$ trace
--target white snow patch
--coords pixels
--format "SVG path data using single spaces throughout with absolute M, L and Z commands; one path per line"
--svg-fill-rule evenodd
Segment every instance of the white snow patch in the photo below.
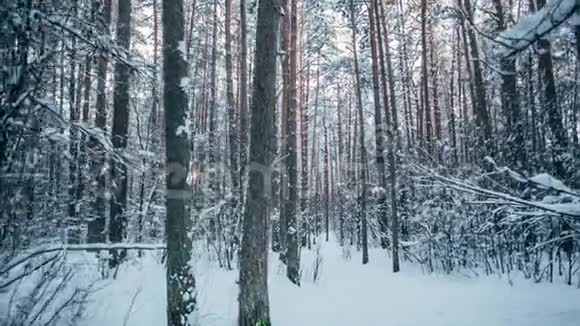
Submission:
M 180 87 L 185 90 L 190 84 L 191 82 L 190 83 L 190 78 L 188 77 L 183 77 L 180 81 Z
M 180 40 L 182 41 L 179 41 L 177 49 L 179 50 L 184 61 L 186 61 L 187 46 L 185 41 L 184 40 Z
M 178 137 L 184 134 L 187 136 L 189 136 L 189 128 L 188 130 L 187 126 L 179 125 L 176 131 L 176 136 L 178 136 Z
M 357 258 L 361 254 L 351 247 L 353 259 L 347 261 L 343 259 L 342 248 L 334 241 L 323 243 L 320 254 L 324 259 L 324 270 L 317 283 L 304 276 L 301 287 L 296 287 L 287 280 L 284 266 L 275 254 L 270 252 L 269 289 L 272 324 L 278 326 L 351 326 L 355 325 L 440 326 L 543 326 L 548 325 L 577 326 L 580 315 L 580 291 L 574 287 L 561 284 L 539 283 L 512 276 L 513 286 L 506 280 L 495 276 L 472 278 L 456 275 L 424 274 L 418 266 L 403 263 L 401 273 L 393 274 L 390 269 L 391 263 L 382 250 L 370 249 L 370 264 L 362 266 Z M 87 316 L 79 325 L 89 326 L 112 325 L 123 325 L 133 297 L 138 289 L 142 289 L 136 298 L 126 326 L 154 326 L 166 324 L 165 299 L 165 266 L 161 263 L 159 254 L 148 254 L 143 260 L 123 265 L 116 280 L 110 279 L 108 286 L 94 294 L 86 310 Z M 237 324 L 238 306 L 238 271 L 228 271 L 218 268 L 216 261 L 209 261 L 204 246 L 199 243 L 194 250 L 193 269 L 196 276 L 198 309 L 190 323 L 208 326 L 231 326 Z M 316 251 L 302 250 L 302 274 L 310 275 L 306 269 L 316 261 Z

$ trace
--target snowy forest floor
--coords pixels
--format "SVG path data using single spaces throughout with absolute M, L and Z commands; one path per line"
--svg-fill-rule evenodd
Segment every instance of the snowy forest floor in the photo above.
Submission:
M 269 286 L 272 320 L 274 326 L 340 326 L 369 325 L 492 326 L 529 326 L 542 325 L 577 326 L 580 319 L 580 289 L 562 284 L 534 283 L 518 276 L 512 279 L 514 285 L 509 285 L 507 278 L 500 279 L 496 276 L 471 277 L 463 275 L 426 274 L 416 264 L 403 264 L 401 273 L 393 274 L 390 270 L 390 261 L 385 252 L 379 249 L 372 249 L 369 265 L 360 264 L 360 253 L 352 249 L 350 258 L 336 242 L 323 243 L 317 256 L 316 250 L 302 252 L 302 287 L 293 286 L 285 277 L 285 270 L 275 254 L 270 254 Z M 144 326 L 165 324 L 165 272 L 159 258 L 151 253 L 140 260 L 125 264 L 115 280 L 106 280 L 90 298 L 82 325 L 90 326 L 111 325 L 135 325 Z M 237 315 L 238 270 L 228 271 L 218 268 L 216 262 L 209 259 L 202 249 L 198 248 L 193 260 L 199 294 L 198 299 L 199 311 L 196 317 L 197 325 L 210 326 L 235 326 Z M 322 258 L 319 281 L 313 282 L 314 266 L 318 256 Z

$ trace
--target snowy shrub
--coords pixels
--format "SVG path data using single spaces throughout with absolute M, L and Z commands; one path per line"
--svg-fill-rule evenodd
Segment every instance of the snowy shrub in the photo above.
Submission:
M 82 316 L 87 297 L 89 293 L 87 289 L 77 286 L 73 269 L 67 265 L 61 253 L 48 258 L 44 257 L 27 262 L 24 266 L 6 271 L 6 265 L 0 269 L 7 272 L 0 275 L 0 326 L 27 326 L 74 325 Z
M 516 271 L 537 282 L 544 280 L 553 281 L 558 278 L 568 284 L 572 284 L 578 259 L 578 220 L 573 218 L 579 213 L 580 197 L 577 191 L 567 187 L 560 181 L 546 174 L 526 179 L 509 169 L 496 167 L 496 172 L 485 174 L 479 177 L 463 178 L 447 177 L 426 169 L 421 170 L 421 176 L 416 179 L 427 187 L 422 187 L 421 191 L 417 192 L 412 216 L 409 222 L 409 235 L 402 241 L 413 258 L 424 265 L 429 272 L 440 271 L 447 273 L 461 270 L 476 276 L 480 273 L 506 275 L 511 279 L 511 273 Z

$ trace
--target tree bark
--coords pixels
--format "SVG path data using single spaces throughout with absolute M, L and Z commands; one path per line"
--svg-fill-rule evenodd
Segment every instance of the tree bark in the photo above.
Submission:
M 398 144 L 400 144 L 398 129 L 397 110 L 394 75 L 392 65 L 388 29 L 384 19 L 385 15 L 384 5 L 380 1 L 380 8 L 383 24 L 385 56 L 388 81 L 388 85 L 390 96 L 390 105 L 392 114 L 387 119 L 387 135 L 389 140 L 388 145 L 389 175 L 391 210 L 391 223 L 392 245 L 392 262 L 393 272 L 399 272 L 400 268 L 399 259 L 399 224 L 397 196 L 397 183 L 396 174 L 397 170 L 396 165 L 396 149 L 399 148 Z M 385 86 L 386 82 L 384 77 L 384 67 L 382 81 Z M 379 49 L 382 49 L 383 38 L 379 44 Z M 378 26 L 380 31 L 380 24 Z
M 502 73 L 501 77 L 502 81 L 501 88 L 501 100 L 505 118 L 506 119 L 507 141 L 509 149 L 507 152 L 507 162 L 513 167 L 515 171 L 521 171 L 526 165 L 526 156 L 524 136 L 524 128 L 520 106 L 516 75 L 515 58 L 502 57 L 500 64 Z M 507 27 L 504 16 L 504 12 L 501 0 L 493 0 L 496 13 L 498 32 L 505 30 Z
M 238 153 L 239 149 L 237 125 L 238 119 L 234 96 L 233 73 L 232 44 L 231 22 L 232 18 L 232 0 L 225 0 L 225 41 L 226 63 L 226 84 L 227 110 L 229 121 L 230 173 L 233 189 L 232 191 L 239 200 L 241 194 L 238 163 L 239 155 Z
M 240 126 L 239 130 L 240 150 L 240 186 L 243 190 L 246 178 L 248 154 L 248 92 L 247 63 L 248 59 L 247 50 L 247 25 L 246 0 L 240 0 L 240 56 L 239 60 L 240 70 L 240 96 L 239 100 L 240 112 Z M 245 197 L 242 193 L 242 198 L 246 198 Z
M 283 159 L 280 165 L 280 185 L 279 202 L 280 206 L 279 211 L 279 230 L 280 252 L 281 250 L 280 261 L 287 262 L 288 218 L 288 214 L 286 202 L 288 201 L 288 163 L 287 159 L 288 153 L 288 118 L 290 101 L 289 99 L 290 61 L 289 53 L 290 41 L 290 16 L 286 14 L 280 18 L 280 47 L 284 54 L 281 61 L 282 79 L 282 93 L 281 114 L 280 155 Z M 281 7 L 284 12 L 288 13 L 289 9 L 288 0 L 282 0 Z
M 385 134 L 383 128 L 383 122 L 381 110 L 381 104 L 380 89 L 381 85 L 379 81 L 379 57 L 381 62 L 381 74 L 384 81 L 384 56 L 383 49 L 377 50 L 377 40 L 381 44 L 381 40 L 376 37 L 381 34 L 381 26 L 379 22 L 375 17 L 379 15 L 375 0 L 371 0 L 368 9 L 370 33 L 369 33 L 371 49 L 372 73 L 374 108 L 375 136 L 375 152 L 376 156 L 375 160 L 378 173 L 378 183 L 381 188 L 386 190 L 385 162 L 384 159 L 384 138 Z M 385 193 L 381 191 L 378 198 L 379 208 L 380 241 L 382 248 L 387 248 L 388 242 L 386 237 L 387 233 L 388 218 L 387 214 L 386 198 Z M 388 102 L 384 102 L 386 115 L 388 115 Z M 386 90 L 386 85 L 384 85 L 383 94 L 385 98 L 387 97 Z
M 357 107 L 358 111 L 359 125 L 358 136 L 359 140 L 360 160 L 358 165 L 360 170 L 360 185 L 361 189 L 360 194 L 360 203 L 361 229 L 362 253 L 362 263 L 367 264 L 369 260 L 368 251 L 367 221 L 366 210 L 366 185 L 367 179 L 366 162 L 367 160 L 366 155 L 364 125 L 364 121 L 362 95 L 359 64 L 358 61 L 357 44 L 356 21 L 354 0 L 350 0 L 350 13 L 352 36 L 352 42 L 354 59 L 354 72 L 356 84 Z
M 552 134 L 553 140 L 553 167 L 556 178 L 563 180 L 569 175 L 564 161 L 565 157 L 565 153 L 568 146 L 568 141 L 566 131 L 563 125 L 562 117 L 562 113 L 557 94 L 555 81 L 551 47 L 550 42 L 544 39 L 538 40 L 539 56 L 538 68 L 543 82 L 543 94 L 542 98 L 548 120 L 548 124 Z M 545 4 L 545 0 L 537 0 L 539 11 Z
M 286 203 L 287 225 L 287 276 L 295 285 L 300 285 L 300 248 L 298 240 L 298 184 L 297 161 L 297 120 L 298 102 L 297 73 L 298 63 L 297 48 L 298 26 L 297 0 L 291 0 L 290 27 L 289 66 L 289 94 L 287 145 L 287 156 L 286 160 L 287 164 L 288 180 L 288 198 Z
M 189 263 L 191 256 L 190 224 L 187 220 L 190 218 L 191 190 L 187 182 L 190 160 L 190 141 L 186 132 L 180 132 L 180 128 L 186 125 L 188 101 L 183 81 L 187 76 L 187 70 L 186 53 L 182 53 L 179 45 L 184 43 L 184 17 L 182 0 L 163 0 L 162 16 L 163 26 L 163 66 L 164 86 L 163 91 L 165 111 L 166 169 L 166 184 L 167 188 L 166 201 L 167 267 L 166 279 L 167 297 L 167 326 L 183 326 L 190 325 L 189 316 L 196 308 L 195 279 L 191 271 Z
M 122 62 L 116 61 L 115 68 L 114 107 L 112 133 L 112 141 L 113 147 L 117 154 L 122 158 L 127 147 L 127 143 L 129 120 L 129 90 L 130 70 L 129 66 Z M 120 243 L 126 237 L 127 219 L 125 212 L 127 204 L 128 186 L 128 170 L 125 162 L 119 162 L 115 159 L 111 159 L 111 179 L 114 185 L 113 193 L 110 205 L 110 216 L 109 235 L 111 243 Z M 119 0 L 118 7 L 117 38 L 118 44 L 128 51 L 130 50 L 131 31 L 131 0 Z M 117 266 L 126 255 L 126 251 L 113 251 L 110 263 L 111 268 Z
M 274 109 L 276 105 L 275 85 L 276 81 L 276 63 L 279 21 L 280 13 L 277 0 L 259 0 L 258 12 L 254 72 L 255 70 L 252 104 L 249 178 L 247 192 L 246 208 L 244 214 L 242 243 L 240 257 L 240 274 L 239 313 L 238 326 L 270 325 L 270 321 L 267 274 L 268 248 L 268 230 L 270 191 L 273 155 L 276 145 L 274 130 Z
M 471 4 L 471 0 L 463 0 L 463 8 L 467 19 L 470 25 L 466 32 L 469 42 L 469 48 L 471 56 L 473 71 L 473 78 L 472 83 L 474 84 L 475 98 L 473 99 L 475 102 L 475 114 L 477 129 L 478 129 L 477 134 L 478 144 L 483 152 L 478 153 L 480 157 L 494 154 L 492 139 L 492 127 L 490 118 L 488 108 L 481 64 L 479 54 L 479 47 L 475 32 L 473 28 L 474 23 Z
M 422 86 L 422 96 L 423 100 L 422 102 L 425 126 L 422 143 L 430 156 L 433 152 L 432 135 L 432 126 L 429 87 L 429 80 L 427 68 L 428 64 L 427 57 L 428 52 L 427 43 L 427 0 L 421 0 L 421 56 L 422 60 L 421 64 Z

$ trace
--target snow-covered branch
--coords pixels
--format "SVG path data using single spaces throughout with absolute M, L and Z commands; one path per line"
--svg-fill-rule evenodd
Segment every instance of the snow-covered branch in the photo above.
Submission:
M 20 258 L 19 258 L 8 264 L 0 270 L 0 275 L 2 275 L 32 258 L 49 253 L 63 251 L 88 251 L 111 250 L 166 250 L 166 244 L 141 244 L 137 243 L 131 244 L 107 244 L 101 243 L 99 244 L 63 245 L 40 248 L 33 249 L 27 254 Z
M 520 22 L 509 29 L 503 32 L 497 37 L 497 41 L 506 47 L 506 51 L 502 54 L 505 56 L 512 56 L 524 50 L 570 19 L 578 10 L 580 6 L 580 1 L 576 0 L 553 0 L 548 2 L 545 6 L 535 13 L 524 18 Z

